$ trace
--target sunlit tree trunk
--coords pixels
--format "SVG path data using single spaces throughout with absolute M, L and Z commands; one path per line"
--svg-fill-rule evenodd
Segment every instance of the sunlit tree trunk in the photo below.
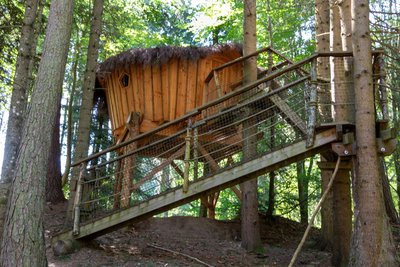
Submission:
M 369 26 L 369 0 L 352 0 L 352 30 L 354 61 L 354 77 L 355 99 L 356 102 L 355 111 L 357 138 L 357 158 L 355 163 L 354 192 L 354 206 L 355 216 L 354 231 L 352 241 L 350 261 L 350 266 L 398 266 L 399 263 L 396 258 L 396 252 L 387 216 L 385 212 L 382 191 L 378 168 L 378 157 L 376 149 L 374 98 L 372 79 L 372 67 L 371 42 Z
M 333 250 L 332 263 L 336 266 L 348 266 L 352 226 L 352 218 L 350 186 L 350 169 L 340 168 L 338 171 L 332 187 L 333 197 Z M 335 57 L 331 59 L 331 88 L 334 104 L 334 118 L 335 122 L 354 122 L 354 106 L 348 103 L 354 103 L 354 98 L 352 82 L 352 58 L 343 58 Z M 350 0 L 344 0 L 339 2 L 331 1 L 331 36 L 330 40 L 331 44 L 331 51 L 351 51 Z
M 315 0 L 315 7 L 316 31 L 316 43 L 318 52 L 329 52 L 329 27 L 330 23 L 329 0 Z M 332 247 L 333 232 L 332 211 L 332 194 L 330 190 L 321 208 L 321 247 L 328 249 Z M 321 92 L 319 98 L 321 103 L 325 105 L 321 105 L 320 110 L 322 120 L 327 121 L 331 118 L 331 114 L 330 105 L 326 105 L 326 104 L 331 102 L 330 93 L 330 89 L 329 82 L 325 84 L 318 84 L 318 91 Z M 317 60 L 317 76 L 328 81 L 330 77 L 330 71 L 329 58 L 319 57 Z M 332 174 L 332 170 L 326 169 L 321 169 L 321 186 L 322 190 L 321 194 L 323 194 L 329 182 L 329 180 Z M 327 162 L 333 155 L 320 155 L 321 162 Z
M 91 30 L 88 48 L 87 61 L 83 84 L 82 101 L 79 116 L 79 123 L 77 133 L 77 141 L 73 157 L 74 161 L 85 158 L 88 154 L 89 146 L 89 139 L 91 120 L 91 113 L 93 106 L 93 98 L 95 83 L 98 54 L 101 30 L 104 0 L 94 0 L 93 9 Z M 70 198 L 68 208 L 68 218 L 71 218 L 75 191 L 71 190 Z M 75 168 L 72 173 L 71 180 L 71 189 L 76 188 L 74 185 L 77 180 L 79 172 L 79 168 Z
M 4 153 L 1 182 L 4 183 L 10 183 L 14 174 L 15 166 L 18 154 L 18 150 L 20 143 L 22 133 L 24 117 L 27 103 L 27 94 L 29 83 L 29 65 L 33 57 L 31 45 L 34 34 L 34 26 L 39 0 L 28 0 L 25 5 L 25 15 L 21 32 L 20 46 L 19 48 L 15 74 L 13 82 L 13 89 L 10 106 Z
M 44 45 L 43 54 L 32 96 L 31 105 L 22 134 L 22 139 L 8 203 L 0 261 L 0 266 L 47 266 L 43 227 L 43 219 L 45 196 L 45 187 L 48 157 L 51 144 L 51 134 L 54 128 L 54 122 L 59 102 L 61 98 L 61 91 L 71 31 L 73 0 L 53 0 L 51 4 L 48 26 L 46 32 L 46 39 Z
M 257 183 L 257 177 L 252 177 L 254 178 L 241 184 L 242 197 L 241 210 L 241 236 L 242 240 L 241 245 L 248 251 L 253 251 L 257 250 L 261 247 L 260 228 L 258 210 Z M 256 0 L 246 0 L 244 3 L 244 23 L 243 30 L 244 34 L 243 47 L 243 55 L 245 56 L 256 51 Z M 243 124 L 243 148 L 244 158 L 250 158 L 256 150 L 255 121 L 251 119 L 247 119 Z M 243 73 L 243 83 L 245 84 L 257 79 L 257 65 L 256 58 L 254 57 L 245 61 Z M 248 109 L 245 115 L 248 117 L 253 113 Z
M 28 0 L 25 4 L 25 15 L 21 32 L 20 45 L 17 60 L 10 106 L 6 136 L 4 151 L 4 155 L 0 180 L 0 244 L 2 239 L 3 225 L 5 217 L 5 213 L 9 191 L 13 176 L 19 148 L 20 144 L 27 101 L 27 94 L 29 85 L 29 81 L 31 74 L 29 68 L 30 63 L 33 57 L 32 39 L 34 38 L 34 26 L 39 0 Z

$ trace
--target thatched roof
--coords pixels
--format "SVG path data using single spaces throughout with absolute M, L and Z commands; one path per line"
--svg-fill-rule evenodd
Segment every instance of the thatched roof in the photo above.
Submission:
M 134 48 L 109 58 L 99 65 L 98 72 L 111 72 L 116 69 L 128 67 L 128 66 L 133 64 L 146 65 L 153 65 L 162 64 L 168 62 L 170 59 L 175 58 L 186 60 L 192 60 L 194 61 L 212 54 L 219 53 L 226 51 L 238 51 L 241 55 L 242 47 L 240 44 L 225 44 L 223 45 L 218 45 L 206 47 L 177 47 L 169 46 L 153 48 Z

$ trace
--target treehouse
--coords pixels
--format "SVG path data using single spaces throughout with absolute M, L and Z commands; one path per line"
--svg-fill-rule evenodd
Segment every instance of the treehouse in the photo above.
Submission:
M 101 64 L 97 76 L 98 81 L 104 90 L 111 122 L 113 135 L 118 143 L 123 141 L 129 136 L 136 135 L 150 131 L 167 122 L 175 120 L 190 111 L 234 90 L 234 86 L 219 87 L 218 84 L 233 85 L 238 84 L 242 78 L 242 64 L 237 64 L 221 71 L 217 77 L 212 75 L 213 69 L 241 56 L 241 45 L 230 44 L 207 47 L 165 47 L 144 49 L 140 48 L 128 50 L 110 58 Z M 135 121 L 129 128 L 129 123 L 134 121 Z

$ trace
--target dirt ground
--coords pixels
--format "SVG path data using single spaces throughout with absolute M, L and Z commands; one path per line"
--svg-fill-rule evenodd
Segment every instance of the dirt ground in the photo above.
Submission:
M 47 205 L 45 225 L 47 248 L 47 254 L 49 266 L 176 266 L 287 266 L 307 226 L 277 216 L 273 221 L 268 221 L 264 218 L 261 219 L 262 223 L 261 230 L 265 252 L 261 255 L 247 253 L 240 246 L 240 221 L 218 221 L 205 218 L 184 217 L 152 218 L 97 238 L 92 244 L 84 247 L 72 254 L 58 257 L 54 256 L 50 243 L 50 237 L 64 225 L 66 204 Z M 317 243 L 319 233 L 317 229 L 313 229 L 297 261 L 296 266 L 330 266 L 330 253 L 318 250 Z

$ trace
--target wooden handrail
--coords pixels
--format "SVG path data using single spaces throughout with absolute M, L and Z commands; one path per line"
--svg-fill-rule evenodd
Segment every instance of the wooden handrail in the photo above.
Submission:
M 244 56 L 240 57 L 221 65 L 216 67 L 211 70 L 205 81 L 207 83 L 212 79 L 214 72 L 224 68 L 228 67 L 237 63 L 243 61 L 247 59 L 258 55 L 259 54 L 270 50 L 270 47 L 266 47 L 257 51 L 246 56 Z

